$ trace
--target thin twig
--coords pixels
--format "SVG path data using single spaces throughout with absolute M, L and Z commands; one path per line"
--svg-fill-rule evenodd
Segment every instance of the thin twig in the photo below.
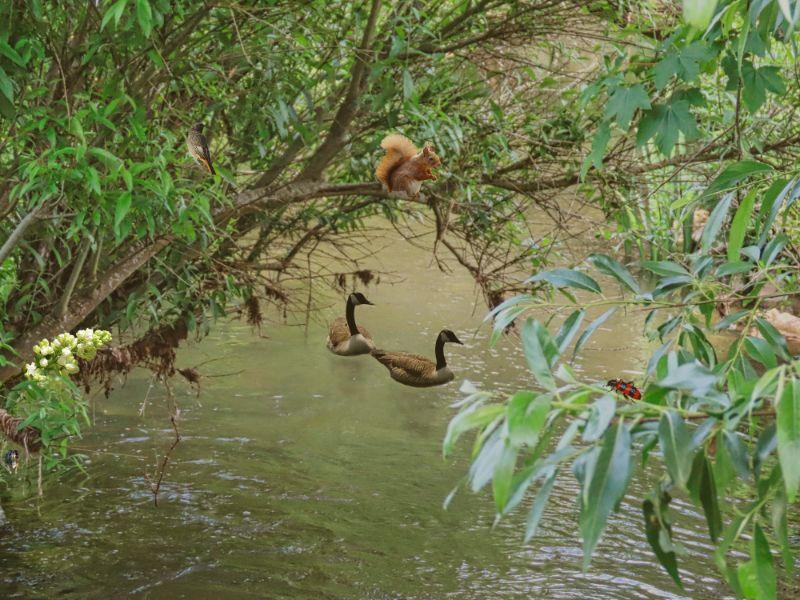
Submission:
M 166 468 L 172 452 L 181 441 L 181 437 L 178 429 L 175 415 L 171 415 L 170 420 L 175 434 L 175 438 L 165 454 L 164 454 L 155 483 L 151 482 L 151 488 L 155 507 L 158 507 L 158 498 L 159 492 L 164 476 Z M 146 473 L 146 477 L 149 481 L 150 479 Z

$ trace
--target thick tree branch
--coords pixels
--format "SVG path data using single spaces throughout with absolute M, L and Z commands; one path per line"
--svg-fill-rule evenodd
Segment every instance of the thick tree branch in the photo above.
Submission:
M 10 254 L 17 244 L 22 238 L 27 230 L 37 217 L 44 205 L 40 204 L 29 212 L 20 222 L 0 249 L 0 263 L 2 263 Z

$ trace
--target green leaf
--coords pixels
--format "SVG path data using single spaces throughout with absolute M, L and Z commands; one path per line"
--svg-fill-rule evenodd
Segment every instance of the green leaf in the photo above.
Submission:
M 672 535 L 670 524 L 666 522 L 663 515 L 669 502 L 669 496 L 664 492 L 658 511 L 652 499 L 646 499 L 643 503 L 643 513 L 645 524 L 645 532 L 648 541 L 659 562 L 679 587 L 683 589 L 678 569 L 676 554 L 672 548 L 666 550 L 661 546 L 662 532 L 671 543 Z
M 655 138 L 655 144 L 659 151 L 666 156 L 670 156 L 678 139 L 679 133 L 683 133 L 686 140 L 696 139 L 700 134 L 694 117 L 689 110 L 690 105 L 687 100 L 674 100 L 664 104 L 657 104 L 644 114 L 640 121 L 637 136 L 637 144 L 641 146 L 647 143 L 651 138 Z
M 683 47 L 673 47 L 666 53 L 664 57 L 654 68 L 654 79 L 657 89 L 663 89 L 674 74 L 686 82 L 692 82 L 700 73 L 700 64 L 714 58 L 714 50 L 704 42 L 698 41 Z
M 414 83 L 410 73 L 408 69 L 405 69 L 403 73 L 403 96 L 405 100 L 409 99 L 413 96 L 414 92 Z
M 13 84 L 12 80 L 8 77 L 6 73 L 2 67 L 0 67 L 0 92 L 7 98 L 10 103 L 13 103 L 14 99 L 14 91 Z
M 690 276 L 689 272 L 682 266 L 672 261 L 642 261 L 641 266 L 645 269 L 662 276 L 679 276 L 681 275 Z
M 752 468 L 755 476 L 755 480 L 759 482 L 761 468 L 765 461 L 775 450 L 777 446 L 777 435 L 775 423 L 771 423 L 764 428 L 758 438 L 755 450 L 752 457 Z M 778 471 L 773 471 L 772 477 L 776 478 L 780 476 L 780 467 L 774 467 Z
M 752 312 L 748 310 L 741 310 L 728 315 L 714 326 L 714 330 L 719 331 L 725 330 L 729 328 L 733 323 L 739 320 Z
M 602 160 L 605 154 L 606 149 L 611 136 L 610 126 L 608 121 L 604 121 L 598 128 L 593 138 L 591 153 L 587 156 L 582 165 L 579 179 L 584 180 L 590 167 L 593 166 L 599 171 L 602 167 Z
M 756 266 L 754 263 L 745 261 L 738 261 L 734 262 L 726 262 L 720 265 L 716 270 L 716 275 L 720 277 L 736 274 L 746 273 L 753 270 Z
M 732 221 L 728 239 L 727 254 L 728 261 L 735 262 L 739 260 L 739 251 L 741 250 L 746 234 L 751 222 L 752 213 L 757 193 L 757 189 L 753 189 L 745 197 L 739 206 Z
M 718 0 L 683 0 L 683 13 L 685 21 L 697 30 L 705 30 L 708 26 L 714 14 Z
M 104 148 L 94 147 L 89 148 L 88 152 L 96 157 L 109 168 L 116 172 L 122 165 L 122 161 L 112 153 Z
M 118 0 L 111 10 L 113 10 L 114 14 L 115 27 L 118 26 L 127 4 L 127 0 Z
M 15 49 L 10 46 L 4 39 L 0 39 L 0 53 L 18 66 L 24 68 L 26 67 L 26 62 Z
M 470 487 L 473 492 L 477 492 L 493 479 L 496 466 L 501 459 L 506 445 L 506 440 L 502 433 L 501 428 L 496 428 L 488 436 L 470 466 L 468 474 L 470 482 Z
M 659 439 L 666 467 L 672 481 L 676 486 L 685 489 L 691 472 L 693 453 L 691 445 L 691 437 L 685 426 L 683 419 L 677 412 L 670 410 L 662 415 L 659 424 Z
M 479 403 L 475 403 L 457 414 L 449 423 L 443 443 L 443 455 L 446 457 L 451 454 L 459 437 L 464 433 L 473 429 L 485 426 L 491 422 L 506 410 L 504 406 L 497 404 L 483 406 Z
M 754 534 L 752 539 L 750 552 L 751 560 L 739 566 L 738 571 L 739 582 L 746 598 L 756 600 L 770 600 L 776 598 L 777 586 L 777 581 L 774 563 L 767 539 L 760 525 L 757 522 L 754 526 Z
M 546 396 L 538 396 L 532 392 L 521 391 L 516 393 L 509 399 L 507 411 L 507 419 L 510 442 L 518 447 L 524 444 L 532 447 L 536 445 L 550 409 L 551 402 Z
M 701 198 L 708 198 L 721 192 L 733 190 L 738 183 L 756 174 L 772 171 L 773 169 L 770 165 L 754 160 L 744 160 L 730 164 L 717 176 L 703 193 Z
M 789 575 L 793 575 L 794 565 L 794 555 L 789 540 L 787 510 L 788 509 L 786 496 L 783 490 L 779 490 L 776 494 L 772 504 L 772 524 L 775 535 L 780 545 L 782 557 L 786 571 Z
M 789 380 L 785 385 L 776 409 L 777 415 L 778 455 L 783 475 L 787 497 L 790 504 L 795 502 L 800 484 L 800 386 L 797 381 Z
M 627 488 L 632 468 L 631 451 L 631 441 L 629 429 L 623 422 L 609 428 L 603 438 L 603 444 L 593 469 L 586 476 L 592 475 L 582 483 L 583 487 L 588 486 L 581 494 L 579 525 L 583 542 L 583 571 L 588 569 L 593 552 L 607 524 L 607 519 L 622 499 Z
M 136 8 L 137 18 L 142 32 L 145 37 L 149 37 L 152 29 L 152 11 L 148 0 L 136 0 Z
M 786 87 L 784 82 L 780 75 L 780 71 L 778 67 L 772 66 L 768 66 L 757 68 L 749 61 L 744 61 L 741 69 L 743 89 L 742 90 L 742 98 L 750 111 L 755 112 L 761 107 L 766 100 L 767 91 L 780 95 L 786 94 Z
M 667 375 L 657 382 L 658 386 L 665 388 L 684 390 L 689 391 L 694 395 L 700 397 L 706 396 L 716 383 L 718 376 L 703 364 L 696 360 L 669 369 Z
M 101 24 L 101 31 L 105 29 L 105 28 L 112 18 L 115 20 L 115 26 L 118 25 L 127 3 L 127 0 L 117 0 L 117 2 L 107 9 L 103 17 Z
M 759 217 L 765 214 L 759 238 L 758 245 L 763 246 L 767 239 L 771 234 L 771 228 L 781 209 L 787 210 L 794 202 L 797 199 L 800 188 L 800 183 L 793 179 L 781 186 L 782 181 L 776 181 L 767 191 L 760 212 Z
M 593 254 L 589 256 L 589 261 L 600 271 L 605 274 L 613 277 L 631 291 L 636 294 L 640 293 L 639 285 L 630 273 L 624 266 L 614 259 L 604 254 Z
M 788 23 L 792 23 L 793 19 L 791 7 L 789 0 L 778 0 L 778 4 L 784 17 Z
M 595 280 L 581 272 L 572 269 L 562 268 L 558 268 L 553 270 L 541 272 L 526 281 L 526 283 L 545 281 L 558 288 L 571 287 L 595 293 L 601 293 L 601 289 Z
M 615 118 L 621 129 L 627 130 L 634 114 L 637 109 L 642 109 L 646 110 L 651 108 L 651 106 L 648 95 L 644 87 L 640 83 L 632 86 L 621 86 L 615 87 L 612 91 L 605 109 L 605 118 L 610 119 Z
M 759 317 L 755 322 L 757 328 L 766 342 L 770 345 L 771 349 L 780 357 L 784 360 L 791 361 L 791 357 L 789 353 L 787 343 L 783 335 L 772 325 L 764 319 Z
M 588 340 L 591 335 L 616 311 L 616 307 L 613 307 L 605 312 L 596 319 L 590 323 L 581 335 L 578 340 L 573 351 L 573 358 Z
M 767 368 L 772 370 L 777 364 L 777 360 L 775 354 L 769 344 L 762 339 L 751 336 L 747 336 L 744 341 L 743 345 L 746 352 L 749 356 Z
M 731 460 L 733 466 L 740 478 L 747 480 L 751 478 L 749 467 L 749 463 L 746 450 L 740 438 L 735 431 L 723 430 L 722 434 L 724 443 L 723 445 Z
M 701 504 L 704 510 L 711 540 L 715 543 L 720 535 L 723 525 L 717 497 L 717 489 L 710 463 L 704 452 L 698 452 L 695 456 L 689 485 L 690 491 L 694 501 Z
M 542 386 L 551 391 L 556 390 L 556 385 L 550 370 L 550 365 L 545 355 L 537 330 L 541 325 L 536 321 L 529 319 L 523 325 L 521 337 L 522 339 L 523 350 L 531 370 L 537 380 Z
M 681 275 L 679 276 L 674 276 L 661 279 L 653 290 L 652 293 L 653 298 L 665 295 L 676 290 L 689 285 L 693 282 L 691 276 Z
M 119 229 L 120 225 L 128 214 L 131 206 L 132 197 L 129 192 L 121 194 L 116 203 L 115 210 L 114 225 L 113 229 L 116 236 L 119 237 Z
M 605 432 L 612 421 L 615 414 L 616 406 L 616 401 L 614 397 L 610 395 L 604 395 L 595 401 L 591 408 L 591 412 L 584 428 L 582 438 L 585 443 L 593 442 L 601 437 Z
M 524 543 L 529 542 L 535 535 L 544 509 L 547 503 L 558 473 L 558 469 L 553 469 L 551 473 L 545 480 L 538 491 L 535 499 L 527 519 Z
M 521 315 L 529 310 L 529 307 L 524 305 L 520 306 L 516 305 L 505 309 L 496 316 L 493 326 L 492 334 L 489 343 L 490 347 L 494 347 L 503 335 L 507 327 Z
M 492 487 L 497 513 L 502 514 L 510 496 L 512 480 L 517 458 L 518 449 L 506 440 L 504 444 L 502 452 L 494 468 L 494 472 L 492 478 Z
M 708 219 L 703 229 L 701 240 L 701 248 L 707 253 L 710 249 L 712 244 L 716 238 L 726 218 L 733 198 L 733 193 L 726 195 L 723 199 L 718 202 L 710 214 Z
M 554 343 L 556 344 L 559 355 L 563 354 L 566 349 L 569 345 L 579 329 L 585 315 L 585 309 L 580 309 L 571 313 L 564 321 L 553 339 Z
M 769 267 L 789 241 L 785 234 L 781 233 L 769 240 L 762 253 L 761 259 L 763 262 L 765 267 Z

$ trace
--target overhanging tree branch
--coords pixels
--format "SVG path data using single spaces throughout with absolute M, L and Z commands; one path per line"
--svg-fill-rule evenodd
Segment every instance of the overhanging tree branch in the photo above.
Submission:
M 374 41 L 376 24 L 381 5 L 381 0 L 372 0 L 370 12 L 363 36 L 362 42 L 356 54 L 355 62 L 351 71 L 351 80 L 346 95 L 334 117 L 326 139 L 311 157 L 297 180 L 318 179 L 322 172 L 344 144 L 346 133 L 355 115 L 360 97 L 363 93 L 370 52 Z

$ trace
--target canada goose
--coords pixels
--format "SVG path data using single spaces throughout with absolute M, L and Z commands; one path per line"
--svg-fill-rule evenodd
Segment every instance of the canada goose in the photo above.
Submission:
M 437 337 L 435 348 L 436 363 L 423 356 L 402 352 L 391 352 L 375 349 L 371 353 L 379 362 L 388 368 L 391 378 L 403 384 L 416 387 L 429 387 L 443 384 L 453 380 L 454 375 L 447 366 L 444 354 L 444 343 L 449 342 L 463 344 L 452 331 L 446 329 L 441 331 Z
M 374 305 L 361 293 L 357 292 L 349 294 L 346 305 L 346 317 L 339 317 L 331 324 L 327 340 L 327 348 L 337 355 L 348 356 L 370 353 L 374 348 L 374 343 L 371 335 L 365 328 L 355 325 L 355 305 Z

